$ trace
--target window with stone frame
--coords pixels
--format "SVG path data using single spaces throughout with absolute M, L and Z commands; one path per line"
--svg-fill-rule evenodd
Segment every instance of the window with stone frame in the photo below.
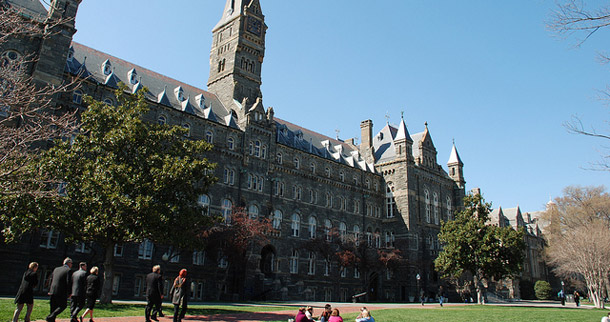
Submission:
M 317 221 L 316 217 L 310 215 L 308 223 L 309 238 L 314 239 L 316 238 L 317 222 Z
M 205 264 L 205 251 L 199 250 L 194 250 L 192 256 L 193 265 L 202 266 Z
M 340 277 L 345 278 L 347 275 L 347 267 L 341 266 L 340 269 Z
M 82 91 L 77 89 L 77 90 L 74 91 L 72 97 L 72 102 L 80 105 L 82 102 L 83 93 Z
M 345 175 L 343 171 L 340 171 L 339 173 L 340 181 L 343 182 L 345 181 Z
M 315 174 L 316 166 L 314 162 L 311 162 L 310 165 L 310 170 L 312 174 Z
M 365 185 L 366 189 L 370 189 L 371 187 L 370 181 L 369 179 L 365 179 Z
M 206 131 L 205 135 L 205 139 L 207 143 L 213 144 L 213 140 L 214 136 L 212 131 L 208 130 L 209 131 Z
M 259 208 L 255 205 L 253 204 L 248 207 L 248 217 L 251 219 L 257 219 L 259 214 Z
M 284 195 L 284 190 L 285 186 L 283 182 L 279 181 L 274 181 L 274 186 L 273 184 L 274 189 L 273 194 L 277 196 L 283 197 Z
M 329 192 L 326 193 L 325 205 L 326 207 L 331 208 L 332 208 L 333 204 L 332 199 L 332 194 Z
M 159 125 L 163 125 L 167 124 L 167 117 L 164 115 L 160 115 L 157 120 L 157 122 Z
M 354 200 L 354 204 L 353 211 L 355 214 L 359 214 L 360 212 L 360 201 L 358 200 Z
M 341 241 L 344 242 L 346 241 L 347 235 L 347 226 L 345 222 L 340 222 L 339 227 L 339 236 Z
M 300 167 L 300 159 L 298 157 L 294 157 L 294 165 L 295 169 L 299 169 Z
M 289 269 L 291 274 L 297 274 L 298 272 L 298 268 L 299 254 L 297 250 L 293 248 L 291 256 L 289 260 Z
M 424 191 L 425 207 L 425 222 L 430 223 L 431 221 L 430 196 L 429 192 L 426 188 Z
M 221 212 L 224 219 L 225 224 L 230 224 L 231 221 L 232 209 L 233 208 L 232 201 L 226 198 L 222 200 L 221 205 Z
M 204 194 L 203 194 L 198 197 L 198 203 L 199 205 L 202 209 L 202 215 L 206 216 L 209 215 L 209 211 L 210 199 L 208 195 Z
M 368 227 L 366 231 L 367 246 L 369 247 L 373 247 L 373 235 L 371 227 Z
M 326 241 L 332 241 L 332 222 L 329 220 L 331 219 L 326 219 L 325 222 L 324 229 L 325 237 Z
M 447 212 L 446 216 L 447 220 L 452 220 L 453 218 L 452 208 L 452 204 L 451 197 L 449 196 L 447 196 L 446 201 L 446 208 Z
M 300 216 L 296 213 L 292 215 L 291 222 L 291 233 L 293 237 L 299 237 L 300 229 Z
M 39 243 L 40 248 L 52 249 L 56 249 L 58 245 L 60 234 L 58 231 L 52 230 L 43 229 L 41 230 L 40 245 Z
M 315 275 L 315 253 L 313 252 L 309 252 L 308 263 L 308 275 Z
M 324 261 L 324 276 L 328 276 L 330 275 L 331 267 L 331 262 L 330 260 L 326 258 Z
M 433 200 L 434 218 L 434 223 L 437 225 L 441 224 L 440 223 L 440 207 L 438 195 L 435 191 L 433 194 Z
M 254 143 L 254 147 L 253 154 L 255 157 L 260 157 L 261 149 L 261 142 L 258 140 L 257 139 Z
M 283 156 L 281 152 L 278 152 L 276 155 L 276 163 L 281 165 L 283 161 Z
M 397 214 L 398 213 L 396 201 L 393 192 L 393 187 L 389 185 L 388 185 L 386 189 L 386 212 L 387 218 L 394 218 Z
M 381 248 L 381 234 L 379 230 L 380 229 L 377 229 L 374 234 L 374 238 L 375 246 L 373 247 L 377 248 Z
M 354 269 L 354 278 L 359 279 L 360 277 L 360 272 L 357 266 L 355 266 Z
M 275 210 L 273 216 L 272 224 L 273 228 L 279 230 L 281 227 L 282 216 L 282 212 L 279 210 Z
M 115 244 L 114 247 L 114 254 L 113 252 L 114 257 L 122 257 L 124 252 L 124 248 L 123 245 L 117 244 Z
M 232 137 L 228 137 L 227 142 L 227 148 L 232 151 L 235 149 L 235 139 Z
M 152 259 L 153 252 L 154 248 L 154 246 L 153 242 L 147 239 L 145 239 L 141 244 L 140 242 L 138 253 L 138 257 L 139 259 L 148 260 Z
M 329 167 L 326 167 L 325 170 L 325 174 L 327 178 L 330 178 L 331 176 L 331 171 Z
M 353 230 L 353 235 L 356 246 L 359 246 L 360 242 L 361 234 L 360 226 L 356 225 L 354 225 Z

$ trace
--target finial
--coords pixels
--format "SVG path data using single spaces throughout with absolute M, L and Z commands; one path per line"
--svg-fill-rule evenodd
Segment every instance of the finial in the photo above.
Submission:
M 390 120 L 389 112 L 386 112 L 385 116 L 386 120 L 386 123 L 389 124 L 389 118 Z
M 401 111 L 401 119 L 403 119 L 404 115 L 404 111 Z
M 339 140 L 339 136 L 340 130 L 339 129 L 335 129 L 336 135 L 336 139 Z
M 452 138 L 453 145 L 455 145 L 455 138 Z
M 426 130 L 428 128 L 428 124 L 426 120 L 425 124 Z

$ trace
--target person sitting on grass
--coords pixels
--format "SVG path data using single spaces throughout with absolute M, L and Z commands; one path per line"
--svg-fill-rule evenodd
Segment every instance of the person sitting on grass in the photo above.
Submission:
M 355 321 L 358 322 L 375 322 L 374 318 L 371 316 L 369 311 L 365 307 L 361 309 L 361 313 L 358 316 Z
M 610 312 L 608 312 L 607 315 L 608 316 L 602 317 L 601 322 L 610 322 Z
M 313 322 L 313 319 L 308 319 L 305 312 L 306 312 L 306 308 L 304 307 L 300 307 L 294 321 L 297 322 Z
M 343 322 L 343 320 L 338 309 L 336 309 L 336 308 L 332 310 L 331 317 L 329 318 L 329 322 Z

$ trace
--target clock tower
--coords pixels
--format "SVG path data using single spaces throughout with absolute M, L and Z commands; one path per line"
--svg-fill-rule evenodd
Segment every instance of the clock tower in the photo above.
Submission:
M 210 76 L 208 82 L 208 90 L 217 95 L 226 107 L 234 111 L 234 115 L 241 121 L 250 106 L 256 102 L 258 98 L 262 98 L 260 87 L 262 83 L 261 78 L 261 70 L 264 56 L 266 27 L 260 5 L 259 0 L 227 0 L 222 18 L 213 30 L 213 40 L 210 57 Z

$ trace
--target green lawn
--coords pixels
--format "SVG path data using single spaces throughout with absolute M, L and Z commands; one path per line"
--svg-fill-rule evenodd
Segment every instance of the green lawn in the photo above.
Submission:
M 227 306 L 220 303 L 217 305 L 189 305 L 188 311 L 188 315 L 233 314 L 231 313 L 270 311 L 278 311 L 288 309 L 290 307 L 273 306 Z M 98 303 L 95 308 L 93 317 L 137 316 L 144 316 L 145 304 L 118 304 L 102 305 Z M 44 319 L 49 313 L 49 300 L 35 299 L 31 320 L 37 320 Z M 11 321 L 15 306 L 13 299 L 0 299 L 0 321 Z M 169 304 L 164 304 L 163 311 L 166 314 L 173 315 L 173 305 Z M 68 306 L 58 318 L 69 318 L 69 300 Z M 25 307 L 21 314 L 20 320 L 24 319 Z M 80 314 L 85 311 L 83 309 Z
M 422 309 L 396 309 L 378 310 L 371 313 L 377 322 L 397 322 L 401 321 L 416 322 L 468 322 L 485 321 L 494 322 L 498 321 L 507 322 L 516 322 L 547 321 L 552 322 L 563 321 L 568 322 L 591 321 L 598 322 L 606 314 L 608 310 L 590 309 L 546 308 L 512 307 L 486 306 L 473 305 L 471 306 L 466 306 Z M 357 313 L 341 314 L 345 322 L 354 321 Z

